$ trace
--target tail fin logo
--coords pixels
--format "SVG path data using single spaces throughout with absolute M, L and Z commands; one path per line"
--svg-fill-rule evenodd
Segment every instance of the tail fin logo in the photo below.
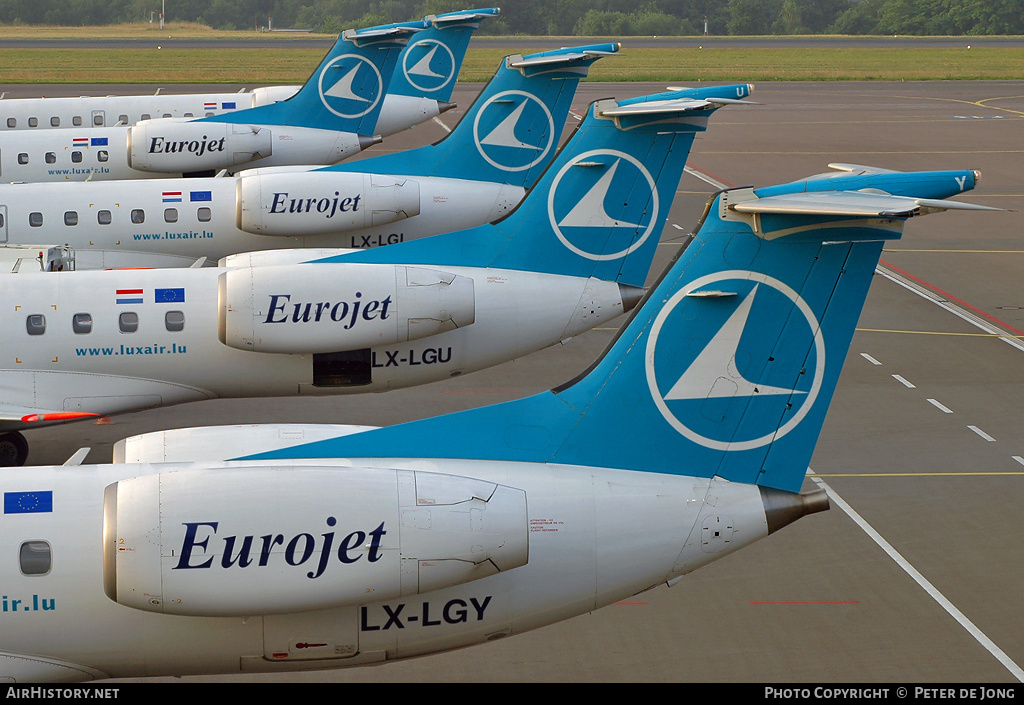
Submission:
M 483 159 L 499 170 L 512 172 L 524 171 L 536 165 L 546 158 L 557 142 L 553 117 L 547 105 L 533 94 L 518 90 L 509 90 L 497 94 L 487 100 L 477 113 L 473 127 L 474 142 Z
M 548 196 L 548 213 L 551 227 L 564 245 L 579 256 L 598 261 L 619 259 L 639 248 L 652 234 L 659 219 L 659 201 L 656 183 L 652 175 L 641 162 L 629 154 L 616 150 L 592 150 L 576 156 L 562 167 L 554 177 Z
M 706 275 L 685 286 L 669 299 L 655 318 L 647 341 L 645 362 L 648 385 L 655 405 L 669 424 L 688 439 L 707 448 L 724 451 L 752 450 L 778 440 L 794 430 L 811 410 L 822 385 L 825 368 L 825 344 L 817 317 L 802 296 L 782 282 L 764 274 L 733 270 Z
M 352 54 L 338 57 L 327 64 L 320 73 L 318 85 L 321 101 L 330 112 L 342 118 L 358 118 L 372 111 L 383 98 L 383 81 L 379 70 L 371 61 L 364 57 Z
M 412 86 L 424 92 L 437 91 L 449 84 L 455 77 L 455 58 L 450 48 L 443 42 L 433 39 L 425 39 L 408 46 L 403 55 L 403 72 L 405 77 Z

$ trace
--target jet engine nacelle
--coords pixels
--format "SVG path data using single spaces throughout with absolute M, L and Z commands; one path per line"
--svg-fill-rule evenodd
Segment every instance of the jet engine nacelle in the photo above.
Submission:
M 272 135 L 270 127 L 228 123 L 169 119 L 158 119 L 140 122 L 130 128 L 127 140 L 128 164 L 131 168 L 147 172 L 170 173 L 188 173 L 223 169 L 270 156 L 272 152 Z
M 421 267 L 343 263 L 307 263 L 290 266 L 275 265 L 228 270 L 219 276 L 219 338 L 226 345 L 246 351 L 292 354 L 336 352 L 410 341 L 472 324 L 475 319 L 475 295 L 473 278 Z
M 393 222 L 420 214 L 420 184 L 413 180 L 378 175 L 323 171 L 302 172 L 257 174 L 238 178 L 236 188 L 236 225 L 240 230 L 254 234 L 288 236 L 315 235 L 368 228 Z
M 289 99 L 299 91 L 302 86 L 270 86 L 253 88 L 250 92 L 251 98 L 251 107 L 257 107 L 274 103 Z
M 116 482 L 104 490 L 103 575 L 105 594 L 119 604 L 145 611 L 190 616 L 228 616 L 289 613 L 401 598 L 472 581 L 527 564 L 528 558 L 528 524 L 525 491 L 467 477 L 400 470 L 350 468 L 284 467 L 217 468 L 151 474 Z

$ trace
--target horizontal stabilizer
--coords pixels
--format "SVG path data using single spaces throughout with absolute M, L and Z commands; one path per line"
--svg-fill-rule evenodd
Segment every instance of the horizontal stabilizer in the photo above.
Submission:
M 385 41 L 399 41 L 405 44 L 415 33 L 427 28 L 421 23 L 405 23 L 354 30 L 345 30 L 342 34 L 342 38 L 353 43 L 358 46 Z
M 459 24 L 475 22 L 500 14 L 500 8 L 489 8 L 455 12 L 439 15 L 429 15 L 425 17 L 425 21 L 437 27 L 447 27 Z
M 567 52 L 559 54 L 542 53 L 523 58 L 517 57 L 510 60 L 508 65 L 512 68 L 519 68 L 539 66 L 547 66 L 561 64 L 567 64 L 584 59 L 595 57 L 608 56 L 616 54 L 622 45 L 615 43 L 602 48 L 596 46 L 592 48 L 580 49 L 573 51 L 569 48 L 562 48 Z
M 907 218 L 943 210 L 1002 210 L 986 206 L 938 199 L 918 198 L 859 192 L 822 191 L 809 193 L 798 193 L 760 198 L 731 205 L 730 209 L 739 213 L 762 214 L 819 215 L 862 217 L 894 217 Z
M 611 108 L 600 110 L 600 115 L 606 117 L 619 117 L 639 115 L 647 116 L 660 114 L 667 115 L 685 112 L 704 110 L 711 108 L 720 102 L 743 102 L 729 99 L 710 98 L 706 99 L 683 99 L 621 105 Z
M 875 167 L 854 164 L 842 163 L 829 163 L 828 167 L 835 170 L 845 172 L 857 174 L 874 174 L 897 173 L 896 171 Z

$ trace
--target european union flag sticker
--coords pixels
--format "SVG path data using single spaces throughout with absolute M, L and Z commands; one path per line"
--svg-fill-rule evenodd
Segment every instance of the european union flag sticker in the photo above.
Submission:
M 185 288 L 155 288 L 155 303 L 181 303 L 185 302 Z
M 49 513 L 53 511 L 52 498 L 52 491 L 37 491 L 33 492 L 4 492 L 4 514 Z

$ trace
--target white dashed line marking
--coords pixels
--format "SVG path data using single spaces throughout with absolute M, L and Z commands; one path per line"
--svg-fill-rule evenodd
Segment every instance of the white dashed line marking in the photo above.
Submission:
M 949 414 L 954 413 L 950 409 L 934 399 L 929 398 L 927 401 L 940 410 L 945 413 Z
M 966 428 L 968 428 L 985 440 L 989 442 L 994 442 L 995 439 L 976 426 L 970 425 Z
M 908 388 L 912 389 L 916 386 L 901 376 L 893 374 L 892 377 Z
M 862 357 L 874 365 L 879 366 L 882 364 L 877 360 L 870 355 L 866 353 L 860 353 Z

